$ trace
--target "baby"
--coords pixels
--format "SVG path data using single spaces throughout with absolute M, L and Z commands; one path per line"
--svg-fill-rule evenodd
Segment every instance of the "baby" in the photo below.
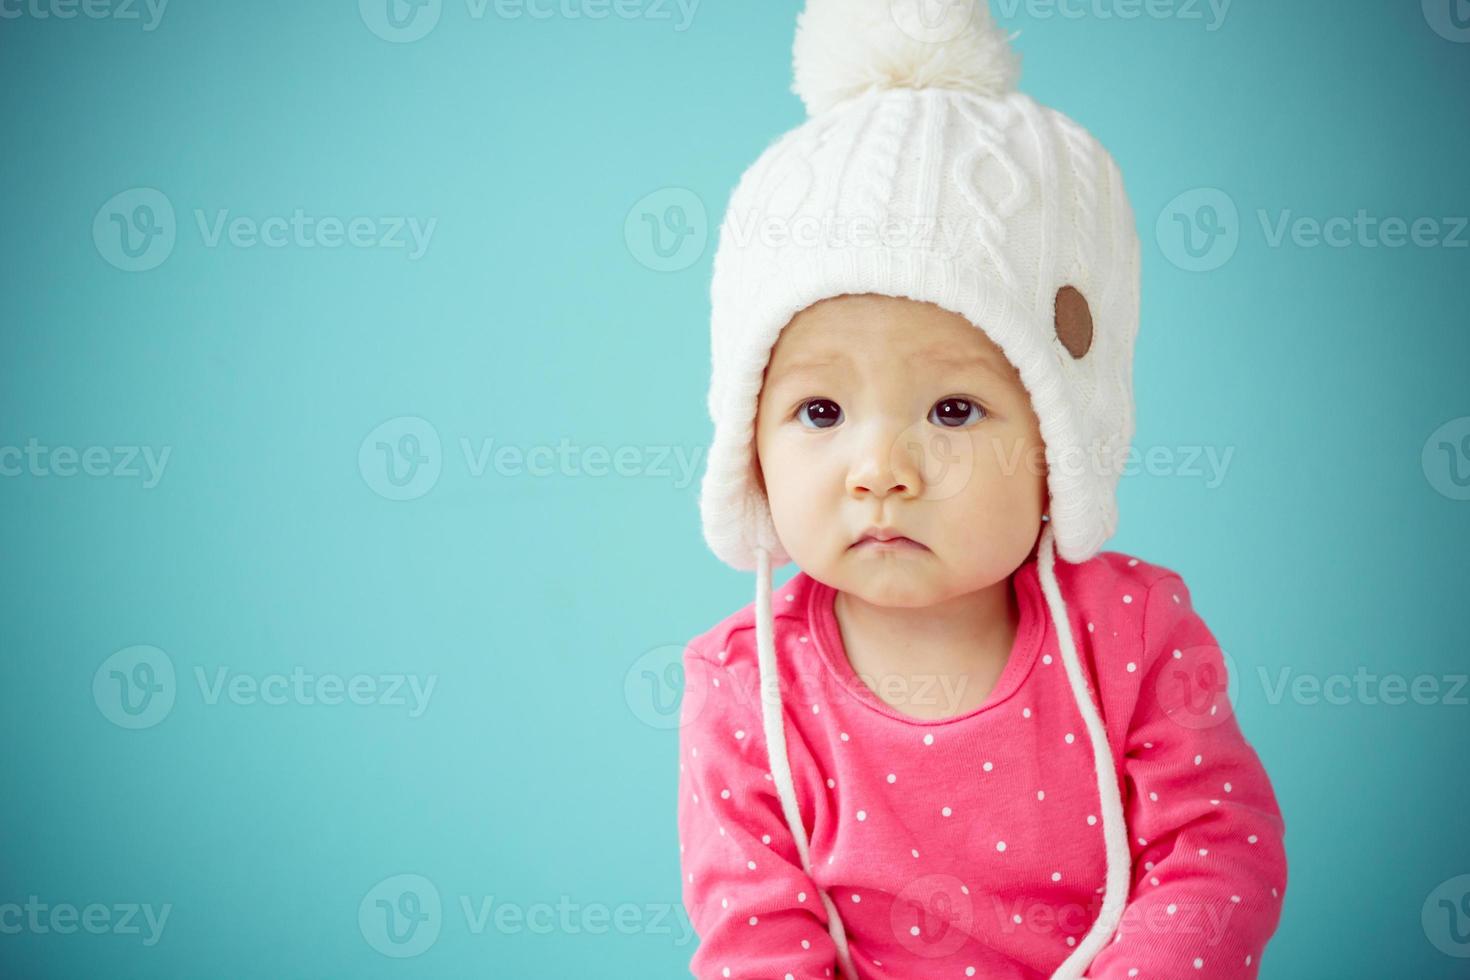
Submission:
M 1139 242 L 1119 171 L 1105 149 L 1078 125 L 1016 91 L 1017 60 L 981 2 L 952 2 L 935 10 L 921 0 L 809 0 L 796 31 L 796 85 L 811 118 L 772 144 L 735 188 L 720 236 L 712 287 L 712 445 L 700 499 L 706 541 L 724 562 L 757 575 L 756 600 L 687 643 L 681 712 L 678 819 L 684 903 L 701 938 L 690 971 L 704 978 L 1251 978 L 1279 921 L 1286 880 L 1283 819 L 1268 777 L 1233 716 L 1224 656 L 1176 572 L 1101 547 L 1117 528 L 1116 484 L 1134 431 L 1131 368 L 1139 305 Z M 773 591 L 772 568 L 789 560 L 799 571 Z

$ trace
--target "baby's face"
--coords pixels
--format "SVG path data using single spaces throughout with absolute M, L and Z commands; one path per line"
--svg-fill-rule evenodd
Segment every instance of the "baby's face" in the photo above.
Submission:
M 828 298 L 798 313 L 782 331 L 766 369 L 756 417 L 757 478 L 765 489 L 780 542 L 797 566 L 817 580 L 880 606 L 927 606 L 999 583 L 1027 559 L 1039 532 L 1047 501 L 1043 442 L 1027 391 L 999 348 L 965 318 L 928 303 L 871 294 Z M 888 527 L 924 547 L 856 545 L 867 528 Z

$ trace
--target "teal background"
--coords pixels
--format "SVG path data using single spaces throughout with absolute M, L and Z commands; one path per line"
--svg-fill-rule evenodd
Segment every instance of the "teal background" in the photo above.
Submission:
M 707 440 L 708 285 L 714 238 L 660 272 L 634 204 L 686 201 L 696 246 L 761 148 L 804 116 L 788 86 L 795 3 L 701 3 L 691 18 L 503 18 L 446 0 L 434 29 L 411 43 L 385 41 L 353 2 L 171 2 L 153 31 L 121 18 L 1 18 L 0 446 L 170 448 L 162 480 L 23 472 L 0 477 L 0 902 L 171 904 L 161 942 L 130 935 L 0 933 L 0 974 L 22 977 L 672 977 L 688 975 L 674 822 L 677 734 L 666 722 L 678 677 L 662 672 L 670 650 L 752 599 L 754 578 L 719 564 L 701 540 L 696 498 Z M 1097 133 L 1122 165 L 1144 243 L 1144 302 L 1135 368 L 1139 446 L 1234 448 L 1223 483 L 1178 473 L 1124 477 L 1116 548 L 1178 570 L 1238 670 L 1240 724 L 1269 770 L 1286 818 L 1290 873 L 1281 926 L 1263 958 L 1262 977 L 1467 977 L 1470 964 L 1429 896 L 1470 869 L 1470 706 L 1271 700 L 1258 673 L 1454 675 L 1469 671 L 1463 616 L 1470 509 L 1455 479 L 1470 462 L 1465 247 L 1270 247 L 1256 212 L 1448 218 L 1470 214 L 1469 45 L 1437 34 L 1419 3 L 1235 2 L 1217 31 L 1197 19 L 1001 14 L 1025 57 L 1024 89 Z M 193 211 L 262 219 L 301 208 L 313 216 L 435 219 L 428 249 L 206 246 Z M 428 707 L 208 699 L 194 677 L 221 669 L 257 678 L 276 673 L 436 677 Z M 177 212 L 175 247 L 155 269 L 124 272 L 93 242 L 93 220 L 116 193 L 154 187 Z M 1240 210 L 1235 255 L 1212 271 L 1185 271 L 1155 225 L 1178 195 L 1215 187 Z M 109 656 L 138 644 L 158 648 L 176 671 L 173 708 L 150 728 L 123 728 L 92 681 Z M 420 874 L 442 899 L 437 939 L 408 959 L 380 954 L 358 912 L 382 881 Z M 637 475 L 474 473 L 462 448 L 493 445 L 637 447 Z M 421 417 L 440 439 L 438 479 L 415 499 L 393 501 L 371 432 L 397 447 Z M 459 901 L 572 906 L 574 928 L 470 928 Z M 664 472 L 650 447 L 698 455 L 695 480 Z M 596 932 L 586 910 L 627 905 L 633 926 Z

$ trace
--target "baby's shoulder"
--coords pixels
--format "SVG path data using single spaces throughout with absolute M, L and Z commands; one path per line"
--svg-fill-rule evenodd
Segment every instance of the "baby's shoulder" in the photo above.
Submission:
M 1081 605 L 1106 608 L 1115 604 L 1138 605 L 1137 611 L 1141 612 L 1142 604 L 1152 588 L 1159 583 L 1172 578 L 1182 579 L 1178 572 L 1163 565 L 1149 562 L 1130 554 L 1119 551 L 1104 550 L 1086 561 L 1074 564 L 1058 561 L 1056 566 L 1058 583 L 1069 603 L 1076 601 Z
M 756 600 L 752 600 L 729 614 L 686 643 L 686 657 L 695 657 L 736 672 L 757 669 Z M 786 634 L 796 631 L 805 633 L 811 595 L 816 583 L 804 573 L 798 572 L 785 584 L 774 587 L 771 598 L 774 630 L 778 648 L 785 645 Z

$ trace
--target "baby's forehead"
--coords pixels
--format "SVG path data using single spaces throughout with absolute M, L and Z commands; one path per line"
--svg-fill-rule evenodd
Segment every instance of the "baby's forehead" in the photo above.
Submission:
M 896 360 L 918 367 L 976 360 L 998 369 L 1008 369 L 1010 365 L 1001 349 L 980 329 L 963 316 L 930 304 L 898 297 L 868 296 L 839 296 L 813 304 L 800 312 L 780 331 L 767 371 L 782 371 L 821 366 L 840 367 Z

